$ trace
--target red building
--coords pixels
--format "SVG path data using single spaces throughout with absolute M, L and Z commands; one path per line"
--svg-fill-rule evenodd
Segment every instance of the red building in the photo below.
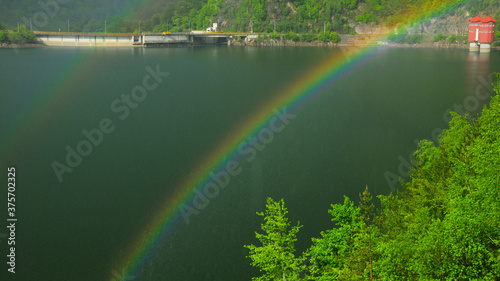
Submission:
M 477 16 L 470 19 L 469 28 L 469 35 L 468 42 L 475 42 L 491 44 L 494 40 L 494 33 L 496 20 L 488 16 L 484 18 Z
M 479 40 L 479 36 L 480 32 L 479 31 L 479 26 L 480 28 L 482 18 L 478 16 L 476 16 L 469 20 L 470 24 L 469 25 L 469 36 L 468 41 L 470 42 L 474 42 Z
M 479 28 L 479 43 L 486 43 L 490 44 L 493 43 L 494 39 L 494 33 L 496 20 L 488 16 L 482 19 Z

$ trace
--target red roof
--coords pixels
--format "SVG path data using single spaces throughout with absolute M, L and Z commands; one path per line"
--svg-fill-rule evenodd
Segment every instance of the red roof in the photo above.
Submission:
M 481 18 L 481 22 L 485 23 L 492 22 L 496 22 L 496 20 L 488 16 L 486 17 L 482 19 Z
M 470 22 L 478 22 L 482 21 L 482 18 L 478 16 L 473 17 L 471 20 L 470 18 Z

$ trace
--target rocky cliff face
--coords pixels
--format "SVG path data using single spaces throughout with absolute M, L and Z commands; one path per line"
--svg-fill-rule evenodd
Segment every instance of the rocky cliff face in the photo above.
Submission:
M 470 17 L 469 13 L 465 11 L 459 15 L 455 15 L 439 18 L 433 18 L 424 22 L 413 26 L 409 28 L 408 32 L 411 34 L 417 34 L 432 35 L 441 33 L 447 35 L 467 35 L 468 33 L 469 21 Z
M 468 11 L 463 8 L 453 15 L 433 18 L 420 23 L 411 25 L 408 29 L 408 34 L 414 34 L 433 35 L 441 33 L 445 35 L 467 35 L 468 31 L 469 19 L 476 15 L 471 15 Z M 397 31 L 396 27 L 389 28 L 383 23 L 379 24 L 371 23 L 366 24 L 362 23 L 354 22 L 349 25 L 354 29 L 357 34 L 386 34 L 392 31 Z M 483 17 L 487 15 L 482 13 L 478 15 Z M 488 15 L 494 17 L 496 15 Z

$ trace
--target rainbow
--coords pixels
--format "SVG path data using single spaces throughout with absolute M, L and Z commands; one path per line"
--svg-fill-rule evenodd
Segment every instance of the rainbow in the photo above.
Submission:
M 243 141 L 259 132 L 263 128 L 267 127 L 271 119 L 275 115 L 274 111 L 286 108 L 288 112 L 294 112 L 315 96 L 321 93 L 333 83 L 363 63 L 367 62 L 374 52 L 379 50 L 375 48 L 366 48 L 361 52 L 356 53 L 357 49 L 345 50 L 346 53 L 338 52 L 320 65 L 307 75 L 287 88 L 273 100 L 268 103 L 234 131 L 210 154 L 198 166 L 195 173 L 191 175 L 180 184 L 176 194 L 167 200 L 161 209 L 157 211 L 152 220 L 148 223 L 140 238 L 136 240 L 136 244 L 132 247 L 133 251 L 126 257 L 120 268 L 124 268 L 128 276 L 134 276 L 137 272 L 153 253 L 157 247 L 179 221 L 181 216 L 180 209 L 185 203 L 191 201 L 199 189 L 212 180 L 209 173 L 222 170 L 228 161 L 236 158 L 239 154 L 237 148 Z M 350 60 L 346 62 L 346 57 L 350 56 Z
M 47 80 L 47 86 L 42 91 L 33 94 L 33 98 L 28 101 L 23 106 L 23 110 L 13 110 L 16 114 L 10 114 L 8 120 L 4 120 L 5 130 L 6 134 L 0 139 L 0 146 L 6 154 L 5 156 L 14 155 L 18 152 L 14 149 L 22 149 L 21 141 L 31 139 L 31 135 L 35 128 L 40 129 L 43 124 L 48 124 L 52 115 L 45 112 L 51 112 L 52 114 L 61 109 L 73 98 L 70 94 L 76 82 L 83 77 L 92 73 L 94 69 L 90 63 L 92 61 L 87 59 L 90 54 L 79 54 L 72 57 L 61 67 L 60 74 L 55 76 L 54 81 Z M 9 160 L 8 156 L 1 160 Z
M 309 101 L 329 88 L 337 81 L 365 63 L 380 53 L 381 49 L 373 46 L 348 48 L 343 52 L 336 52 L 330 57 L 312 70 L 309 74 L 292 84 L 262 107 L 236 129 L 217 147 L 194 168 L 194 172 L 184 179 L 175 190 L 175 194 L 169 196 L 164 204 L 155 213 L 123 257 L 118 261 L 114 268 L 123 272 L 122 277 L 125 281 L 127 276 L 136 276 L 144 265 L 152 256 L 169 234 L 181 220 L 180 208 L 193 199 L 199 189 L 211 180 L 210 173 L 220 171 L 228 161 L 235 159 L 238 155 L 237 147 L 247 139 L 255 135 L 263 128 L 269 125 L 270 120 L 275 116 L 274 111 L 286 109 L 290 112 L 297 111 Z M 36 119 L 38 124 L 45 124 L 37 117 L 44 116 L 43 112 L 55 107 L 65 99 L 64 93 L 71 90 L 71 84 L 92 68 L 84 56 L 77 56 L 67 64 L 63 74 L 56 80 L 39 96 L 38 100 L 33 101 L 25 111 L 25 116 L 16 116 L 7 128 L 8 133 L 0 144 L 4 148 L 12 148 L 14 142 L 25 139 L 30 130 L 20 130 Z M 422 22 L 429 18 L 436 16 L 470 0 L 430 0 L 422 7 L 416 7 L 411 11 L 399 16 L 406 19 L 406 24 L 399 27 L 404 28 L 409 25 Z M 123 10 L 123 14 L 129 14 L 138 7 L 135 3 L 132 8 Z M 104 280 L 109 280 L 117 276 L 110 276 Z M 146 0 L 137 2 L 146 3 L 150 1 Z M 383 40 L 383 36 L 379 36 L 378 40 Z
M 275 110 L 285 109 L 290 112 L 296 111 L 314 97 L 322 93 L 338 80 L 380 53 L 381 49 L 373 46 L 349 48 L 345 53 L 337 52 L 317 67 L 306 76 L 291 85 L 249 118 L 235 130 L 197 166 L 195 172 L 187 177 L 177 188 L 175 194 L 169 198 L 146 225 L 145 229 L 116 268 L 124 269 L 124 278 L 128 276 L 135 276 L 138 272 L 151 257 L 175 226 L 179 223 L 181 214 L 180 210 L 186 203 L 191 201 L 200 189 L 212 180 L 209 174 L 219 172 L 230 160 L 235 159 L 238 155 L 237 147 L 248 138 L 256 135 L 261 129 L 267 127 L 270 121 L 275 115 Z M 442 1 L 429 1 L 425 7 L 415 8 L 413 12 L 408 12 L 402 15 L 406 20 L 406 24 L 400 25 L 400 29 L 406 28 L 410 25 L 421 22 L 455 8 L 457 4 L 464 4 L 465 0 L 446 0 Z M 377 39 L 382 41 L 386 35 L 381 35 Z

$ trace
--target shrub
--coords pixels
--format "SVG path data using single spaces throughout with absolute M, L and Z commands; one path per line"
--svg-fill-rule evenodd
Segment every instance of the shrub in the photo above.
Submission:
M 434 35 L 433 40 L 433 42 L 437 42 L 442 40 L 446 38 L 447 37 L 442 34 L 442 33 L 438 33 L 440 34 Z
M 338 43 L 342 40 L 341 39 L 337 32 L 331 32 L 330 35 L 330 41 L 335 42 L 333 43 Z
M 318 40 L 322 42 L 329 42 L 338 43 L 342 40 L 341 39 L 337 32 L 326 32 L 324 33 L 320 33 L 317 37 Z
M 311 42 L 315 40 L 316 40 L 316 36 L 314 34 L 310 34 L 308 33 L 306 34 L 302 34 L 300 37 L 300 41 L 303 42 Z
M 7 39 L 9 43 L 14 44 L 19 44 L 24 42 L 24 39 L 20 32 L 10 32 L 8 33 L 7 34 Z
M 456 37 L 456 41 L 459 43 L 467 43 L 468 39 L 468 36 L 466 35 L 457 35 Z
M 6 43 L 7 39 L 6 41 L 7 37 L 5 35 L 4 31 L 2 30 L 0 30 L 0 42 L 5 43 Z
M 409 44 L 417 44 L 422 42 L 423 40 L 423 35 L 415 34 L 411 34 L 413 35 L 407 35 L 404 41 Z
M 285 34 L 285 38 L 288 40 L 295 41 L 295 42 L 299 40 L 299 36 L 295 33 L 291 31 L 290 31 Z
M 27 43 L 36 43 L 37 41 L 36 35 L 30 30 L 28 29 L 23 25 L 21 25 L 20 28 L 20 34 L 23 39 L 24 42 Z
M 456 35 L 450 35 L 448 38 L 448 42 L 450 43 L 454 43 L 456 40 Z
M 349 25 L 348 24 L 344 24 L 343 26 L 343 30 L 345 33 L 349 33 Z
M 277 32 L 274 32 L 270 34 L 270 38 L 273 39 L 279 39 L 280 36 L 279 35 Z
M 318 35 L 318 40 L 322 42 L 328 42 L 329 40 L 329 33 L 323 32 Z
M 374 22 L 376 21 L 375 17 L 371 14 L 368 13 L 368 14 L 359 15 L 356 19 L 357 22 L 361 22 L 365 23 Z

